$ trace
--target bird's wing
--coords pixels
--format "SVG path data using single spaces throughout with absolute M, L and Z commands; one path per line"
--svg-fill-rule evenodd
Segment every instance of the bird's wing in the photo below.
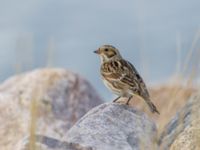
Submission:
M 129 62 L 127 60 L 127 63 L 131 66 L 135 82 L 137 82 L 138 86 L 139 84 L 140 91 L 139 95 L 143 97 L 144 98 L 149 98 L 149 96 L 150 98 L 149 93 L 145 84 L 142 78 L 139 74 L 135 67 Z
M 137 94 L 142 97 L 145 98 L 149 97 L 149 93 L 148 92 L 145 84 L 137 71 L 133 65 L 129 62 L 122 59 L 118 60 L 114 60 L 103 64 L 102 67 L 102 75 L 109 80 L 112 81 L 116 82 L 116 81 L 129 87 L 130 90 L 133 91 L 134 94 Z

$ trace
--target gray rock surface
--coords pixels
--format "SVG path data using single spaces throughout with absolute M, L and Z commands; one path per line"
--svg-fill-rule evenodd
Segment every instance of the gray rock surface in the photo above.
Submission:
M 61 69 L 40 69 L 27 73 L 15 76 L 9 79 L 0 85 L 0 122 L 4 122 L 0 124 L 0 137 L 7 137 L 0 140 L 0 149 L 8 150 L 15 149 L 16 144 L 23 138 L 31 133 L 37 133 L 58 139 L 61 139 L 66 133 L 69 128 L 73 126 L 75 122 L 83 116 L 87 111 L 103 102 L 98 95 L 92 86 L 84 79 L 80 76 L 72 72 Z
M 113 103 L 105 103 L 95 108 L 90 111 L 82 118 L 71 128 L 63 139 L 65 141 L 72 143 L 77 143 L 85 147 L 91 147 L 95 150 L 138 150 L 142 149 L 155 150 L 157 149 L 157 130 L 155 125 L 153 121 L 148 118 L 145 114 L 137 110 L 126 105 Z
M 35 136 L 36 140 L 35 144 L 32 149 L 45 150 L 94 150 L 90 147 L 84 147 L 79 144 L 66 142 L 50 137 L 40 135 L 36 135 L 38 136 Z M 19 143 L 19 147 L 18 145 L 17 150 L 30 150 L 29 139 L 30 138 L 26 138 L 21 142 L 23 143 Z
M 200 94 L 199 94 L 190 98 L 190 99 L 187 103 L 176 115 L 170 122 L 166 127 L 161 136 L 159 141 L 160 149 L 165 150 L 170 150 L 168 149 L 177 150 L 199 150 L 200 148 Z

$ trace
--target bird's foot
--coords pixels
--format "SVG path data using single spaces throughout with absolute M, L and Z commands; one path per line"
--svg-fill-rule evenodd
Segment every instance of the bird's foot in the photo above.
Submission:
M 130 105 L 129 104 L 132 98 L 132 97 L 133 96 L 129 97 L 126 103 L 126 105 Z
M 113 100 L 113 103 L 117 102 L 117 100 L 121 97 L 117 97 L 117 98 Z

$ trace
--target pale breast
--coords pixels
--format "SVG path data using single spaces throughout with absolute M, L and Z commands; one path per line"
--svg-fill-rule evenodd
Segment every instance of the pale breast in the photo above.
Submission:
M 110 91 L 119 96 L 122 96 L 123 95 L 122 90 L 115 87 L 113 83 L 114 82 L 109 82 L 102 77 L 103 82 L 104 84 Z

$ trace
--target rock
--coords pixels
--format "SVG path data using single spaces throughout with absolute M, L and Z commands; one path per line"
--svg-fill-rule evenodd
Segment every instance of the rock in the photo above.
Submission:
M 185 106 L 178 112 L 176 116 L 172 119 L 163 132 L 159 141 L 160 148 L 163 150 L 169 150 L 167 149 L 176 150 L 199 150 L 200 148 L 200 99 L 200 94 L 198 95 L 192 96 Z
M 19 147 L 17 147 L 17 150 L 28 150 L 32 149 L 47 150 L 92 150 L 92 148 L 90 147 L 83 147 L 80 145 L 75 143 L 71 143 L 60 141 L 60 140 L 45 136 L 40 135 L 36 135 L 38 136 L 35 136 L 36 140 L 35 145 L 32 145 L 30 149 L 30 147 L 29 138 L 25 138 L 22 142 L 23 143 L 19 143 Z
M 196 120 L 198 121 L 192 121 L 190 126 L 186 127 L 183 132 L 182 131 L 175 140 L 173 144 L 171 145 L 171 149 L 174 150 L 199 150 L 200 148 L 200 119 Z
M 154 122 L 148 118 L 145 114 L 129 106 L 121 104 L 111 103 L 105 103 L 95 108 L 90 111 L 82 118 L 70 129 L 66 135 L 63 140 L 69 143 L 77 143 L 84 147 L 92 147 L 92 150 L 138 150 L 142 149 L 157 150 L 157 130 Z
M 32 72 L 16 76 L 4 82 L 0 87 L 0 114 L 1 112 L 0 120 L 1 124 L 0 137 L 7 137 L 0 140 L 0 148 L 6 150 L 15 149 L 16 144 L 23 138 L 28 135 L 36 133 L 60 139 L 64 136 L 69 128 L 90 109 L 102 103 L 102 101 L 92 86 L 84 79 L 78 75 L 74 73 L 61 69 L 42 69 L 40 70 L 36 70 Z

